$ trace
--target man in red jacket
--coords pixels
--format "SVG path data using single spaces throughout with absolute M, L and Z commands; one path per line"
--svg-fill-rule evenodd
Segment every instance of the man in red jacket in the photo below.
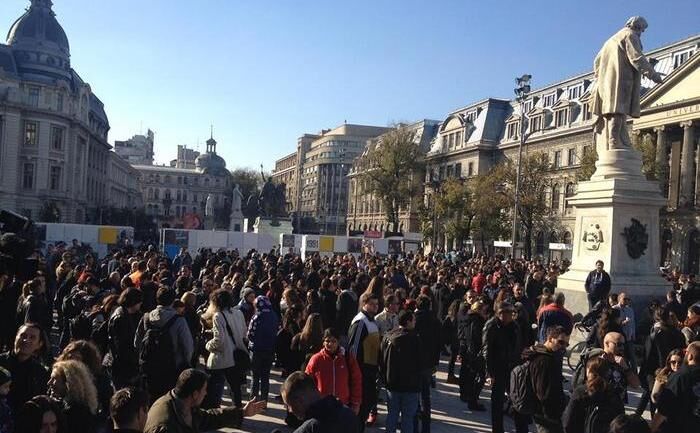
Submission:
M 362 374 L 356 359 L 350 354 L 344 354 L 340 349 L 339 342 L 340 334 L 333 328 L 329 328 L 324 331 L 323 348 L 311 357 L 304 372 L 313 378 L 317 388 L 322 396 L 333 395 L 357 415 L 362 401 Z

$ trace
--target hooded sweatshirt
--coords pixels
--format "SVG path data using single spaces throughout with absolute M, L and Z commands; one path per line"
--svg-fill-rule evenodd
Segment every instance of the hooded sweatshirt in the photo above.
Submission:
M 271 352 L 274 350 L 276 337 L 279 326 L 279 320 L 276 314 L 272 309 L 271 301 L 265 296 L 258 296 L 255 300 L 256 312 L 249 325 L 248 331 L 249 347 L 252 352 Z
M 169 329 L 169 333 L 172 339 L 175 359 L 175 365 L 178 370 L 184 369 L 190 367 L 190 361 L 193 355 L 194 349 L 193 339 L 190 330 L 184 317 L 178 317 L 172 324 Z M 148 320 L 150 325 L 154 325 L 157 327 L 163 327 L 171 318 L 177 314 L 171 306 L 158 306 L 148 313 L 146 313 L 138 325 L 134 341 L 134 343 L 137 353 L 139 352 L 146 332 L 144 320 Z
M 536 411 L 534 415 L 535 419 L 542 418 L 552 421 L 560 421 L 565 408 L 565 397 L 563 386 L 562 366 L 556 352 L 550 351 L 543 345 L 537 344 L 528 348 L 523 351 L 523 359 L 530 362 L 529 371 L 535 395 L 539 403 Z

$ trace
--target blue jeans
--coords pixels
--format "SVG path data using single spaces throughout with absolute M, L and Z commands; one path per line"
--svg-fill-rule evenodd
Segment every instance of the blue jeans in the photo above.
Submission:
M 266 401 L 268 400 L 269 385 L 270 372 L 272 365 L 274 354 L 272 351 L 254 351 L 252 358 L 252 370 L 253 380 L 251 392 L 251 397 L 260 397 L 260 399 Z
M 387 390 L 388 399 L 387 404 L 386 433 L 395 433 L 398 422 L 399 414 L 401 414 L 401 433 L 414 433 L 413 424 L 418 408 L 420 392 L 399 392 Z

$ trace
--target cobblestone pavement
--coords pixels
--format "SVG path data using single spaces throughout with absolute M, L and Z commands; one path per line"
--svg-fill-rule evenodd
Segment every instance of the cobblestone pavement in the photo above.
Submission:
M 432 394 L 432 419 L 431 430 L 436 433 L 490 432 L 490 389 L 486 388 L 482 391 L 480 401 L 488 410 L 483 412 L 473 412 L 467 409 L 466 403 L 460 402 L 458 386 L 446 383 L 447 358 L 443 357 L 437 376 L 437 385 Z M 281 402 L 274 399 L 278 392 L 281 383 L 278 372 L 274 371 L 271 380 L 271 399 L 266 412 L 253 418 L 246 419 L 242 429 L 223 429 L 219 432 L 241 432 L 270 433 L 273 429 L 277 428 L 286 433 L 292 432 L 284 423 L 285 411 Z M 385 432 L 384 423 L 386 413 L 386 405 L 380 402 L 378 422 L 375 427 L 365 429 L 367 433 Z M 630 391 L 627 412 L 631 413 L 639 400 L 640 392 Z M 514 426 L 510 417 L 505 417 L 506 431 L 514 432 Z M 565 366 L 565 376 L 570 378 L 571 370 Z M 535 427 L 531 423 L 529 432 L 535 432 Z M 571 385 L 567 382 L 564 389 L 569 389 Z M 649 411 L 644 416 L 649 420 Z M 230 404 L 230 400 L 226 400 L 226 404 Z

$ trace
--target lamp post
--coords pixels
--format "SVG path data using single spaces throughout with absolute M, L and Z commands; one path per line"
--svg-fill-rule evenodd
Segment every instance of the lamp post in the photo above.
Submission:
M 511 242 L 511 257 L 515 260 L 516 250 L 516 242 L 518 230 L 518 216 L 520 196 L 520 185 L 522 165 L 522 153 L 525 142 L 525 104 L 530 92 L 531 88 L 529 83 L 532 77 L 529 73 L 522 76 L 514 80 L 518 87 L 514 90 L 516 95 L 516 99 L 520 104 L 520 128 L 518 154 L 514 203 L 513 220 Z

